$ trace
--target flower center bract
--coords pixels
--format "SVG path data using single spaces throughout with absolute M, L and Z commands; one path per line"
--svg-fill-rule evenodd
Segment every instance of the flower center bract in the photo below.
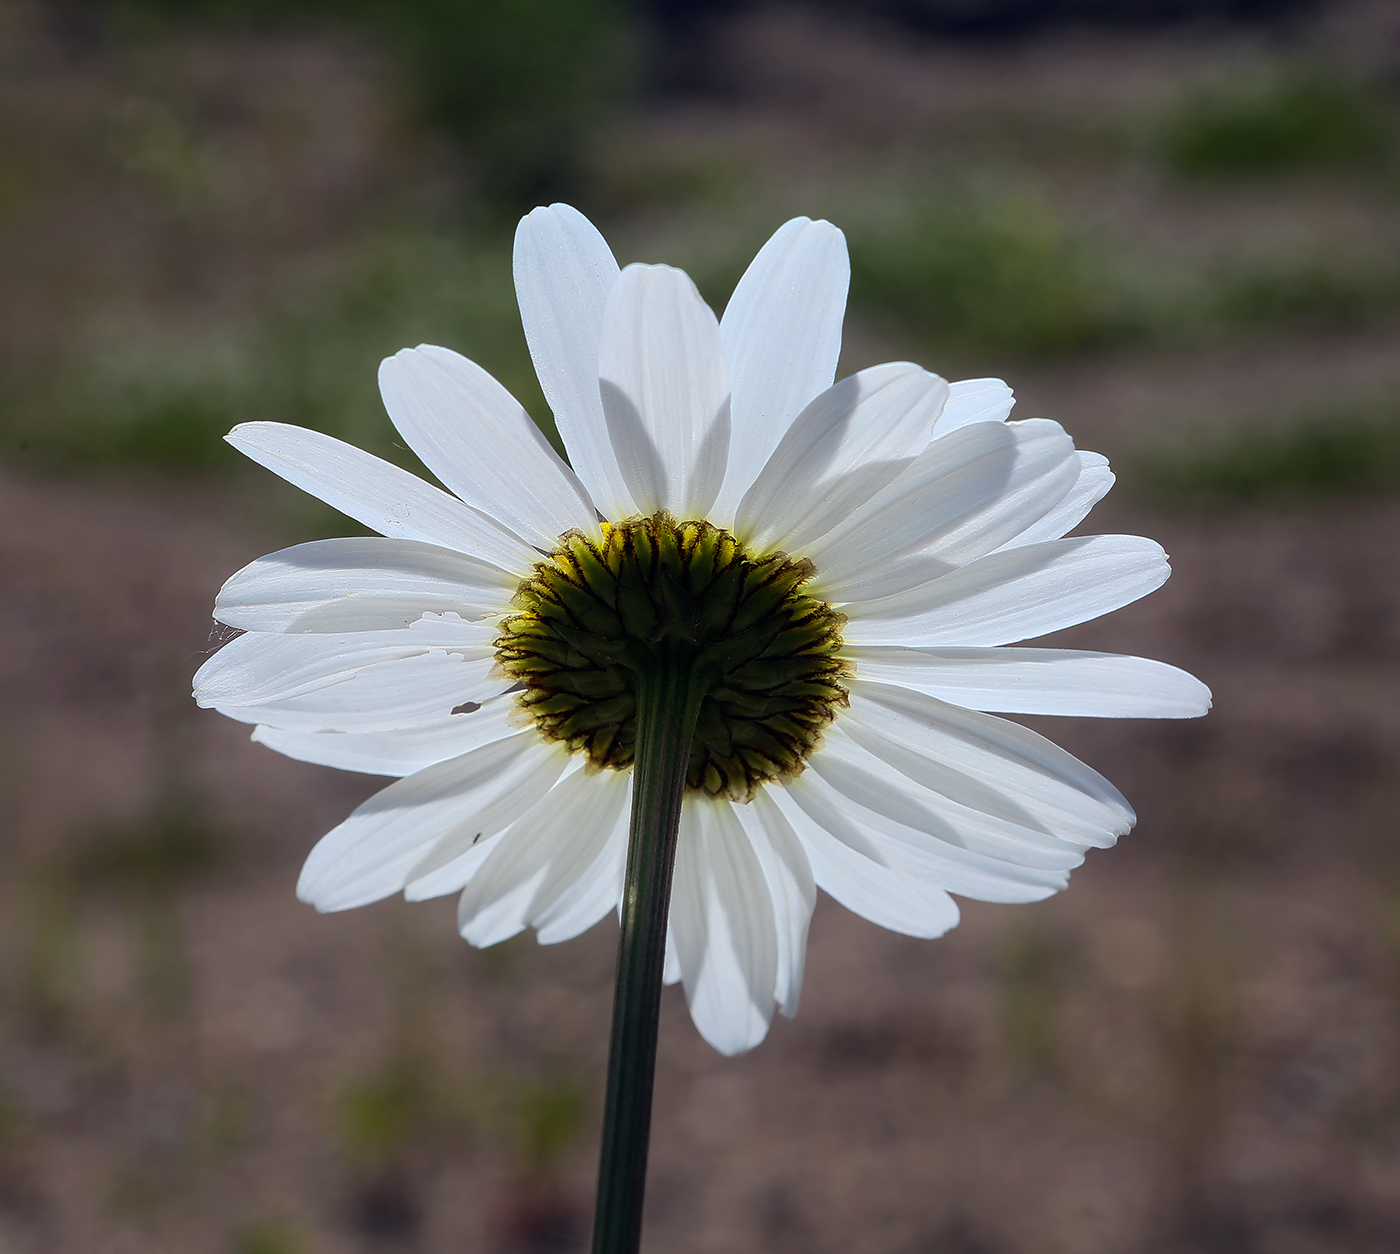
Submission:
M 815 572 L 811 564 L 779 553 L 752 555 L 728 532 L 703 521 L 679 522 L 663 513 L 604 527 L 601 543 L 571 531 L 520 586 L 496 644 L 497 659 L 521 687 L 518 699 L 545 737 L 586 754 L 597 767 L 626 768 L 633 762 L 637 677 L 666 664 L 690 667 L 704 694 L 687 773 L 688 789 L 744 800 L 763 782 L 796 775 L 847 698 L 842 682 L 849 668 L 839 657 L 843 616 L 802 590 Z

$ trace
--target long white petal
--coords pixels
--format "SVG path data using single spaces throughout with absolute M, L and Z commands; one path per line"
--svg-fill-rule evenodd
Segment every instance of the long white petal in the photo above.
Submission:
M 249 422 L 238 425 L 224 438 L 246 456 L 327 504 L 385 536 L 419 541 L 454 549 L 523 577 L 539 555 L 503 524 L 402 469 L 329 435 L 285 424 L 269 422 Z
M 999 878 L 1006 874 L 1006 863 L 1035 873 L 1020 880 L 1029 884 L 1060 884 L 1064 873 L 1082 864 L 1084 844 L 1055 835 L 1042 821 L 1007 794 L 986 786 L 978 791 L 966 775 L 957 780 L 962 794 L 956 799 L 925 781 L 945 784 L 957 774 L 946 767 L 933 775 L 922 758 L 914 765 L 914 751 L 899 744 L 890 751 L 890 741 L 853 720 L 845 720 L 855 734 L 832 728 L 820 752 L 812 756 L 813 770 L 845 796 L 895 824 L 920 834 L 915 838 L 902 830 L 898 839 L 942 860 L 949 858 L 965 872 Z M 964 892 L 950 881 L 945 886 L 955 892 Z M 950 847 L 975 856 L 951 854 Z
M 829 222 L 798 217 L 784 224 L 760 250 L 733 291 L 720 323 L 732 397 L 733 434 L 728 472 L 710 517 L 719 525 L 727 526 L 738 503 L 801 409 L 832 384 L 838 361 L 850 270 L 844 235 Z
M 208 660 L 195 675 L 194 694 L 198 704 L 243 721 L 304 730 L 370 731 L 436 721 L 463 703 L 480 702 L 503 691 L 510 681 L 492 676 L 492 628 L 451 618 L 425 618 L 407 629 L 351 633 L 248 633 L 235 639 Z
M 1008 548 L 1061 538 L 1080 523 L 1113 486 L 1115 478 L 1105 457 L 1095 452 L 1079 451 L 1078 455 L 1080 466 L 1080 472 L 1073 486 L 1055 507 L 1001 547 Z
M 600 820 L 597 829 L 571 849 L 569 857 L 557 859 L 543 880 L 527 922 L 537 928 L 540 944 L 552 944 L 571 939 L 589 928 L 617 908 L 622 892 L 628 844 L 632 772 L 604 771 L 590 779 L 596 793 L 608 793 L 614 814 L 611 824 Z
M 960 803 L 1050 832 L 1063 839 L 1086 845 L 1108 845 L 1131 828 L 1136 816 L 1113 784 L 1049 740 L 1013 722 L 947 704 L 913 690 L 858 679 L 852 682 L 851 704 L 842 721 L 842 729 L 906 775 Z
M 253 740 L 297 760 L 363 773 L 399 777 L 410 775 L 424 768 L 518 733 L 521 729 L 513 696 L 506 695 L 485 701 L 475 711 L 453 714 L 438 720 L 404 728 L 370 732 L 304 731 L 258 724 L 251 735 Z
M 599 349 L 600 393 L 613 447 L 635 511 L 646 514 L 665 508 L 681 519 L 705 517 L 716 497 L 725 472 L 730 444 L 729 396 L 718 324 L 688 276 L 672 267 L 628 265 L 609 296 Z M 622 502 L 597 502 L 605 513 Z
M 798 836 L 810 860 L 816 884 L 844 907 L 880 926 L 912 937 L 933 938 L 942 935 L 959 922 L 959 909 L 947 892 L 881 861 L 878 852 L 852 832 L 838 812 L 831 830 L 798 803 L 797 796 L 807 793 L 806 773 L 789 784 L 772 788 L 772 798 Z M 825 817 L 821 807 L 804 796 Z
M 682 973 L 679 956 L 676 945 L 674 928 L 668 919 L 668 927 L 666 940 L 663 970 L 663 984 L 669 986 L 679 983 L 682 978 Z
M 381 362 L 379 380 L 383 401 L 396 428 L 429 469 L 460 499 L 503 523 L 534 546 L 548 551 L 565 531 L 596 526 L 596 511 L 577 476 L 559 457 L 521 405 L 495 378 L 471 360 L 445 348 L 423 344 L 415 349 L 405 349 Z
M 505 738 L 397 781 L 370 798 L 315 845 L 304 866 L 297 887 L 298 897 L 323 911 L 348 909 L 380 899 L 404 888 L 410 872 L 445 835 L 471 822 L 483 809 L 535 771 L 543 758 L 556 759 L 560 751 L 545 744 L 533 730 Z
M 421 542 L 377 537 L 334 538 L 300 544 L 255 560 L 225 581 L 215 602 L 214 617 L 220 622 L 252 632 L 338 632 L 405 627 L 429 613 L 453 613 L 470 620 L 502 611 L 520 580 L 497 567 L 452 550 Z
M 819 794 L 826 788 L 826 804 L 864 831 L 866 838 L 882 849 L 890 865 L 899 866 L 947 891 L 981 900 L 1019 902 L 1038 900 L 1064 887 L 1067 872 L 1082 861 L 1082 850 L 1043 834 L 941 799 L 884 764 L 879 758 L 842 737 L 832 736 L 811 761 L 807 788 Z
M 1007 419 L 1014 405 L 1014 395 L 1011 388 L 1000 379 L 984 378 L 951 382 L 948 401 L 939 418 L 935 433 L 938 438 L 975 422 L 1002 422 Z
M 1162 662 L 1136 657 L 1084 651 L 1004 647 L 984 648 L 921 649 L 902 646 L 853 646 L 846 651 L 861 678 L 908 687 L 954 705 L 976 710 L 1008 713 L 1133 718 L 1190 718 L 1204 714 L 1210 707 L 1210 689 L 1186 672 Z
M 461 890 L 469 883 L 491 852 L 494 838 L 499 837 L 538 802 L 564 773 L 579 768 L 580 761 L 559 745 L 537 741 L 543 751 L 505 787 L 498 789 L 488 802 L 474 811 L 469 822 L 446 834 L 407 874 L 404 893 L 408 900 L 422 900 Z
M 1044 420 L 1010 424 L 977 423 L 933 442 L 899 477 L 867 504 L 809 548 L 830 599 L 841 601 L 870 600 L 892 596 L 987 554 L 1037 520 L 1061 500 L 1077 479 L 1080 467 L 1071 441 L 1058 424 Z
M 536 372 L 573 468 L 597 506 L 611 517 L 624 516 L 629 510 L 620 507 L 628 498 L 603 416 L 598 386 L 599 342 L 606 305 L 620 270 L 604 238 L 582 214 L 565 204 L 537 208 L 520 222 L 513 247 L 515 284 L 522 322 Z
M 594 872 L 612 836 L 628 791 L 618 772 L 595 773 L 582 769 L 583 763 L 575 758 L 566 774 L 526 812 L 516 820 L 464 889 L 458 911 L 459 931 L 468 942 L 483 947 L 503 941 L 523 930 L 534 918 L 549 912 L 566 890 Z M 593 916 L 594 923 L 616 903 L 616 884 L 611 899 Z
M 808 931 L 816 897 L 816 886 L 810 861 L 797 835 L 766 789 L 760 789 L 750 804 L 733 808 L 747 833 L 764 871 L 774 906 L 777 942 L 777 976 L 774 995 L 784 1015 L 790 1018 L 796 1014 L 802 987 Z
M 817 396 L 796 418 L 739 503 L 733 528 L 758 548 L 775 547 L 798 552 L 850 516 L 899 475 L 929 443 L 935 421 L 948 393 L 944 380 L 908 363 L 890 363 L 863 370 Z
M 763 869 L 748 838 L 725 802 L 690 796 L 683 809 L 676 861 L 670 921 L 691 1015 L 701 1036 L 720 1052 L 731 1056 L 756 1046 L 766 1035 L 774 1008 L 773 996 L 777 974 L 777 943 L 772 901 Z
M 999 645 L 1036 637 L 1100 616 L 1143 597 L 1163 584 L 1171 572 L 1161 546 L 1146 538 L 1127 536 L 1089 536 L 1028 545 L 996 552 L 907 592 L 842 607 L 849 620 L 842 635 L 851 645 L 904 644 L 930 647 Z

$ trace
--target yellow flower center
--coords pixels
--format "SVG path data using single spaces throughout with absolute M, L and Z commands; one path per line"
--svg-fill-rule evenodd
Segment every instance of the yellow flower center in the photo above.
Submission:
M 843 682 L 850 668 L 838 655 L 844 618 L 824 602 L 801 591 L 815 569 L 782 553 L 750 554 L 732 534 L 703 521 L 678 522 L 665 512 L 604 527 L 602 543 L 570 531 L 520 586 L 495 645 L 503 669 L 522 686 L 518 699 L 545 737 L 586 754 L 596 766 L 623 770 L 634 760 L 636 678 L 663 665 L 689 665 L 705 692 L 688 765 L 687 789 L 744 801 L 761 783 L 797 775 L 847 697 Z

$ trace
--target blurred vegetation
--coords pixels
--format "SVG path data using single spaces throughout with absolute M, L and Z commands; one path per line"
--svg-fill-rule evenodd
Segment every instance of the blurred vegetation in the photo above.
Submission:
M 1093 248 L 1083 233 L 1072 232 L 1048 205 L 1022 198 L 987 204 L 945 203 L 912 210 L 876 227 L 855 225 L 848 233 L 852 258 L 852 302 L 873 316 L 931 340 L 1045 356 L 1102 347 L 1134 336 L 1139 315 L 1117 289 L 1103 250 Z
M 406 92 L 422 120 L 456 140 L 470 160 L 475 186 L 488 205 L 508 215 L 554 199 L 580 195 L 583 173 L 575 155 L 592 127 L 628 92 L 633 37 L 625 0 L 111 0 L 110 28 L 129 39 L 147 39 L 167 28 L 361 30 L 394 54 Z
M 152 470 L 177 474 L 228 472 L 243 462 L 221 439 L 240 420 L 274 420 L 315 428 L 421 470 L 384 418 L 375 380 L 377 362 L 401 347 L 425 341 L 447 344 L 487 364 L 552 437 L 552 425 L 533 374 L 515 307 L 507 253 L 468 239 L 426 234 L 392 234 L 366 242 L 325 286 L 271 303 L 238 337 L 222 336 L 217 344 L 171 334 L 128 341 L 85 360 L 33 366 L 0 397 L 0 435 L 9 454 L 46 468 Z
M 1073 964 L 1064 938 L 1042 925 L 1022 919 L 1011 921 L 1002 942 L 999 973 L 1002 998 L 1003 1043 L 1013 1067 L 1023 1074 L 1049 1074 L 1061 1064 L 1063 1045 L 1063 1003 Z
M 1257 177 L 1290 171 L 1349 167 L 1371 169 L 1392 157 L 1397 133 L 1394 100 L 1380 87 L 1318 67 L 1302 65 L 1263 71 L 1191 93 L 1162 121 L 1157 138 L 1158 153 L 1167 170 L 1186 178 Z
M 1386 407 L 1359 411 L 1343 410 L 1302 415 L 1268 427 L 1253 426 L 1180 441 L 1140 457 L 1134 480 L 1146 496 L 1159 502 L 1247 504 L 1339 498 L 1400 490 L 1400 410 Z
M 283 1218 L 259 1220 L 236 1233 L 229 1254 L 303 1254 L 311 1249 L 297 1225 Z

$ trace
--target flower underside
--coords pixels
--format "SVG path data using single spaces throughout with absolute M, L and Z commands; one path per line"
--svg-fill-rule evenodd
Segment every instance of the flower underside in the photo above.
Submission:
M 822 730 L 848 701 L 843 681 L 850 668 L 838 655 L 844 618 L 824 602 L 801 591 L 815 573 L 812 564 L 780 553 L 752 554 L 730 533 L 703 521 L 678 522 L 665 512 L 604 527 L 601 543 L 571 531 L 521 585 L 513 602 L 518 611 L 502 622 L 495 653 L 505 672 L 522 686 L 518 699 L 545 737 L 586 754 L 595 766 L 622 769 L 633 764 L 637 681 L 663 667 L 684 667 L 704 694 L 687 772 L 688 789 L 745 801 L 761 783 L 797 775 L 820 742 Z

